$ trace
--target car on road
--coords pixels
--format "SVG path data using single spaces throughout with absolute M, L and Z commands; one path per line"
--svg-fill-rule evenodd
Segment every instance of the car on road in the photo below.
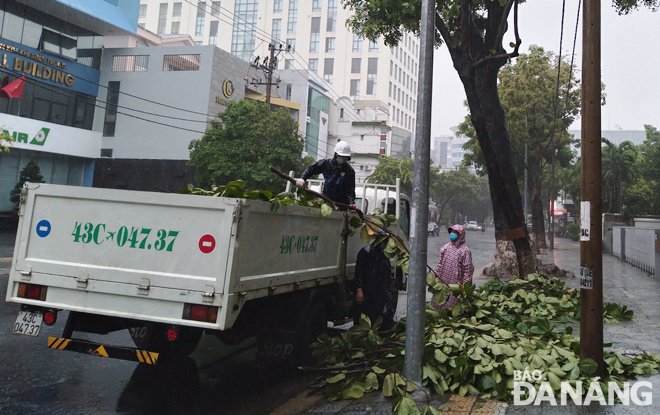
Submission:
M 478 230 L 480 229 L 479 226 L 476 221 L 469 221 L 466 228 L 468 230 Z
M 437 223 L 433 222 L 428 222 L 428 235 L 431 236 L 438 236 L 440 231 L 438 226 Z

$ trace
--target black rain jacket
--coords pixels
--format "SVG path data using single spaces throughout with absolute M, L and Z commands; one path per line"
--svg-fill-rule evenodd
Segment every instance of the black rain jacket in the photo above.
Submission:
M 355 200 L 355 171 L 348 163 L 342 164 L 337 163 L 335 156 L 331 159 L 326 159 L 320 160 L 308 167 L 302 174 L 301 179 L 306 180 L 315 175 L 323 174 L 325 183 L 323 189 L 323 194 L 336 202 L 347 204 L 353 204 Z

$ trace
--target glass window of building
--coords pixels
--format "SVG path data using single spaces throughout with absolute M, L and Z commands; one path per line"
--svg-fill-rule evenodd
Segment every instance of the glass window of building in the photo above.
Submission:
M 295 51 L 296 39 L 294 38 L 290 38 L 286 40 L 286 43 L 289 47 L 291 51 Z
M 281 37 L 282 21 L 282 19 L 277 18 L 279 19 L 273 19 L 272 22 L 272 43 L 274 44 L 278 43 Z
M 120 82 L 116 81 L 109 81 L 108 86 L 106 100 L 106 110 L 105 114 L 103 136 L 110 137 L 114 137 L 115 133 L 116 122 L 118 105 Z
M 179 34 L 180 30 L 180 22 L 172 22 L 171 27 L 171 34 Z
M 311 25 L 310 48 L 310 53 L 316 53 L 319 51 L 320 35 L 320 17 L 313 17 L 311 21 Z
M 296 33 L 297 24 L 298 4 L 298 0 L 289 0 L 288 17 L 287 33 Z
M 362 50 L 362 38 L 355 34 L 353 35 L 352 50 L 354 52 L 361 52 Z
M 321 11 L 322 5 L 322 0 L 313 0 L 312 3 L 312 11 Z
M 352 58 L 351 65 L 351 73 L 360 73 L 361 69 L 361 58 Z
M 329 32 L 336 32 L 337 10 L 337 0 L 328 0 L 327 26 L 326 30 Z
M 204 24 L 206 16 L 205 11 L 206 4 L 203 0 L 198 2 L 197 10 L 195 30 L 195 36 L 202 36 L 204 32 Z
M 378 45 L 378 41 L 375 42 L 371 41 L 369 43 L 369 51 L 377 51 L 379 47 Z
M 293 59 L 286 59 L 285 61 L 285 65 L 284 69 L 293 69 Z
M 182 3 L 180 2 L 175 2 L 174 4 L 173 2 L 173 7 L 172 16 L 175 17 L 180 17 L 181 15 L 182 7 Z
M 138 17 L 141 18 L 145 18 L 147 13 L 147 5 L 145 4 L 141 4 L 139 7 L 139 13 Z
M 211 6 L 211 14 L 214 16 L 218 16 L 220 15 L 221 7 L 221 2 L 219 1 L 212 1 Z
M 210 45 L 217 45 L 218 35 L 218 30 L 219 22 L 217 21 L 211 21 L 210 23 L 209 44 Z
M 233 28 L 231 53 L 239 57 L 244 60 L 249 61 L 255 48 L 255 37 L 257 16 L 259 0 L 236 0 L 234 12 L 235 15 Z
M 360 94 L 360 80 L 358 79 L 354 79 L 350 80 L 350 97 L 354 99 L 358 98 Z
M 281 13 L 283 8 L 283 0 L 274 0 L 273 7 L 273 12 L 276 13 Z
M 163 71 L 196 71 L 200 69 L 201 54 L 180 54 L 178 55 L 164 55 L 163 60 Z
M 325 81 L 331 84 L 333 83 L 334 62 L 334 58 L 325 58 L 324 61 L 324 72 L 323 77 Z
M 143 72 L 148 70 L 149 55 L 113 55 L 112 72 Z
M 326 41 L 325 52 L 334 52 L 335 50 L 335 38 L 333 37 L 328 37 L 330 38 L 326 38 Z
M 309 59 L 308 70 L 315 72 L 318 72 L 318 59 L 316 58 L 311 58 L 313 59 Z
M 159 13 L 157 31 L 158 34 L 163 34 L 166 32 L 167 12 L 168 8 L 168 4 L 166 3 L 161 3 L 159 7 Z
M 372 95 L 376 94 L 377 86 L 377 72 L 378 58 L 368 58 L 367 83 L 367 95 Z

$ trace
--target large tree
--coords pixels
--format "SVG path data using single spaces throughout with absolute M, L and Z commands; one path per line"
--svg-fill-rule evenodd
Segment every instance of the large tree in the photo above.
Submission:
M 513 165 L 512 152 L 504 112 L 498 94 L 498 72 L 510 59 L 517 56 L 521 42 L 516 24 L 518 0 L 436 0 L 435 28 L 436 42 L 445 44 L 465 90 L 472 120 L 485 159 L 494 214 L 497 234 L 513 241 L 520 276 L 535 271 L 535 260 L 524 224 L 520 193 Z M 342 0 L 354 12 L 347 22 L 354 32 L 372 40 L 382 35 L 387 46 L 396 46 L 405 31 L 420 32 L 421 0 Z M 613 0 L 620 13 L 627 13 L 639 4 L 654 7 L 659 4 L 660 0 Z M 516 41 L 509 53 L 503 46 L 503 37 L 508 28 L 508 16 L 514 10 L 514 29 Z
M 490 204 L 490 200 L 488 196 L 488 184 L 486 179 L 471 173 L 467 168 L 463 167 L 459 169 L 442 172 L 433 177 L 430 184 L 430 193 L 439 210 L 438 217 L 441 221 L 446 210 L 451 209 L 452 215 L 445 220 L 454 223 L 457 219 L 457 215 L 467 215 L 470 220 L 476 220 L 479 222 L 484 222 L 489 213 L 488 204 Z
M 622 193 L 623 187 L 632 184 L 632 180 L 636 176 L 635 167 L 638 156 L 638 151 L 635 145 L 630 141 L 624 141 L 617 145 L 604 138 L 602 140 L 605 145 L 602 149 L 602 171 L 603 193 L 603 210 L 612 213 L 622 213 Z
M 236 180 L 244 180 L 249 187 L 261 189 L 283 189 L 284 182 L 268 170 L 271 165 L 285 172 L 293 170 L 299 175 L 311 160 L 304 160 L 302 156 L 303 142 L 298 133 L 298 125 L 284 108 L 273 112 L 269 111 L 268 105 L 257 101 L 241 100 L 229 102 L 225 111 L 219 114 L 220 121 L 214 121 L 201 139 L 192 141 L 190 145 L 190 164 L 195 170 L 197 185 L 206 188 Z
M 499 91 L 507 122 L 514 158 L 514 167 L 519 180 L 524 177 L 524 169 L 528 169 L 528 188 L 530 200 L 526 201 L 532 209 L 532 229 L 537 249 L 546 246 L 545 237 L 544 206 L 546 206 L 543 190 L 543 177 L 548 176 L 546 167 L 551 161 L 556 149 L 555 159 L 562 166 L 569 165 L 573 156 L 570 147 L 571 140 L 567 132 L 568 128 L 579 113 L 580 105 L 580 94 L 579 81 L 575 73 L 571 74 L 570 64 L 563 59 L 560 66 L 558 57 L 538 46 L 532 45 L 528 54 L 521 54 L 514 63 L 507 64 L 499 73 Z M 459 127 L 458 131 L 472 137 L 465 147 L 471 152 L 466 158 L 467 162 L 483 167 L 484 159 L 469 116 Z M 557 91 L 557 80 L 558 66 L 560 67 L 559 88 Z M 526 163 L 524 156 L 526 145 L 528 155 Z M 508 273 L 505 269 L 497 272 Z M 554 198 L 555 194 L 549 196 Z
M 387 156 L 380 156 L 378 160 L 378 164 L 374 172 L 365 180 L 370 183 L 389 184 L 394 185 L 398 177 L 400 180 L 401 188 L 403 193 L 410 195 L 412 191 L 413 169 L 413 160 L 410 158 L 405 158 L 399 159 Z

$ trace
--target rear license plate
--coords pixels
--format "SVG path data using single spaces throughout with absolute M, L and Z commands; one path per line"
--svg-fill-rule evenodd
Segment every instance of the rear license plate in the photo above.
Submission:
M 13 327 L 13 333 L 18 334 L 33 336 L 38 336 L 43 320 L 43 316 L 41 312 L 19 311 L 16 321 Z

